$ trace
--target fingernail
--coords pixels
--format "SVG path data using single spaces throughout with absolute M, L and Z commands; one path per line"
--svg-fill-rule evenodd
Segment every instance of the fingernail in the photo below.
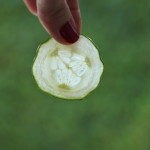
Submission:
M 60 29 L 60 33 L 63 38 L 69 43 L 73 43 L 77 41 L 79 38 L 79 36 L 77 32 L 73 26 L 70 21 L 66 22 Z

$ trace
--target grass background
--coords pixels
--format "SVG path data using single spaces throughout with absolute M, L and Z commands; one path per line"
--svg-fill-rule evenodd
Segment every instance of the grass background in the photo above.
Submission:
M 61 150 L 136 150 L 149 150 L 150 148 L 150 55 L 150 1 L 146 0 L 139 1 L 133 0 L 104 0 L 102 1 L 80 0 L 80 4 L 83 22 L 82 29 L 82 34 L 91 37 L 100 49 L 102 59 L 105 67 L 100 86 L 82 101 L 67 101 L 58 99 L 46 94 L 39 90 L 33 78 L 31 71 L 32 62 L 35 55 L 37 46 L 42 42 L 49 38 L 49 36 L 40 24 L 37 18 L 31 15 L 25 7 L 23 2 L 18 0 L 9 1 L 0 0 L 0 149 L 3 150 Z

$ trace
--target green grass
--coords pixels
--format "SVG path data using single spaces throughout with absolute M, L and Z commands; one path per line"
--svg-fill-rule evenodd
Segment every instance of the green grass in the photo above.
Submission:
M 104 73 L 102 77 L 100 86 L 82 101 L 65 101 L 46 94 L 39 90 L 32 76 L 31 68 L 38 45 L 48 39 L 49 36 L 39 23 L 38 19 L 30 14 L 27 10 L 22 1 L 15 0 L 7 2 L 0 0 L 1 7 L 0 12 L 0 105 L 0 149 L 5 150 L 82 150 L 150 150 L 150 145 L 149 141 L 150 137 L 150 61 L 150 21 L 149 17 L 150 11 L 150 2 L 147 0 L 140 1 L 122 0 L 110 1 L 112 0 L 98 1 L 82 0 L 80 3 L 83 22 L 82 29 L 82 34 L 90 37 L 100 49 L 101 57 L 104 63 Z

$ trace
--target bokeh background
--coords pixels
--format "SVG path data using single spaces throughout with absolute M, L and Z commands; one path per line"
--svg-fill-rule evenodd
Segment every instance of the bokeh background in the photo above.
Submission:
M 40 24 L 37 18 L 29 13 L 23 2 L 18 0 L 6 1 L 0 0 L 0 149 L 3 150 L 93 150 L 150 150 L 150 0 L 97 0 L 93 1 L 89 0 L 80 0 L 80 4 L 83 22 L 82 29 L 82 34 L 91 37 L 100 50 L 101 57 L 104 63 L 105 69 L 102 78 L 100 86 L 82 101 L 67 101 L 59 99 L 42 92 L 37 86 L 32 75 L 31 69 L 38 45 L 48 39 L 49 36 Z

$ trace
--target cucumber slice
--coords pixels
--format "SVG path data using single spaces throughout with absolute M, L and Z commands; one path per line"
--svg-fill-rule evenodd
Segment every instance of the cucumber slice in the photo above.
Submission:
M 69 45 L 63 45 L 54 40 L 53 38 L 49 40 L 43 44 L 38 48 L 38 53 L 33 65 L 33 74 L 38 85 L 40 89 L 54 96 L 64 99 L 81 99 L 87 95 L 89 93 L 96 88 L 100 80 L 101 75 L 103 71 L 103 65 L 100 59 L 98 51 L 91 41 L 85 37 L 81 35 L 79 39 L 75 44 Z

